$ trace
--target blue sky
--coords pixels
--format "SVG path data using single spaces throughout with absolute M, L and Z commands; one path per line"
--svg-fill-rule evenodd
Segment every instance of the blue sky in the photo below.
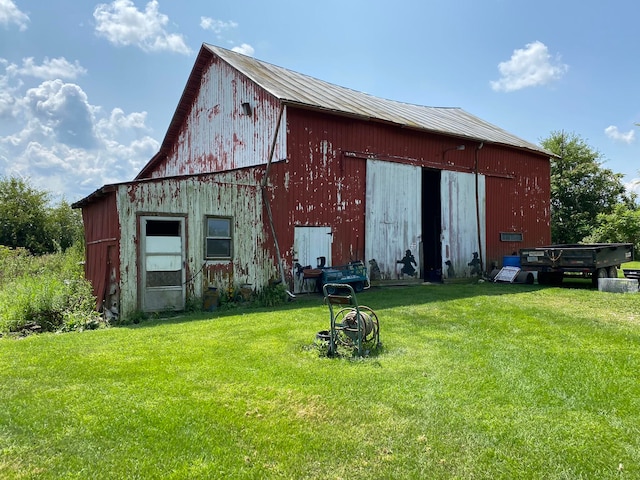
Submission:
M 74 202 L 107 183 L 131 180 L 159 148 L 202 42 L 239 51 L 270 63 L 377 96 L 421 105 L 459 107 L 535 144 L 557 130 L 576 133 L 603 155 L 604 166 L 623 175 L 629 187 L 640 179 L 640 81 L 640 36 L 637 29 L 640 7 L 638 0 L 599 1 L 591 0 L 436 0 L 326 0 L 319 2 L 244 0 L 121 0 L 98 2 L 87 0 L 0 0 L 0 176 L 21 176 L 37 187 Z

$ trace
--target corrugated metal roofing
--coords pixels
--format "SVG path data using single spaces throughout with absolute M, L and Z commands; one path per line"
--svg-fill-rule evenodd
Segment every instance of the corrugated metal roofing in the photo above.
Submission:
M 507 145 L 530 150 L 552 156 L 553 154 L 459 108 L 422 106 L 385 99 L 337 85 L 258 60 L 254 58 L 219 47 L 203 43 L 203 47 L 232 66 L 283 102 L 332 112 L 388 122 L 401 126 L 480 141 Z

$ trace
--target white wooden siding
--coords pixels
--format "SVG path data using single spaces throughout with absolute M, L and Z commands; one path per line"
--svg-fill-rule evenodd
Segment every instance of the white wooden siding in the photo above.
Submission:
M 185 255 L 189 275 L 196 275 L 189 286 L 194 295 L 201 296 L 206 282 L 225 287 L 231 284 L 239 285 L 245 283 L 263 286 L 278 273 L 274 269 L 277 261 L 266 254 L 265 233 L 269 228 L 263 224 L 261 191 L 255 178 L 249 174 L 241 172 L 228 172 L 207 177 L 190 177 L 144 182 L 118 186 L 117 200 L 121 232 L 121 310 L 123 315 L 136 311 L 138 302 L 138 243 L 137 217 L 141 215 L 161 215 L 165 217 L 176 215 L 185 217 Z M 219 264 L 229 265 L 232 278 L 224 277 L 222 273 L 214 273 L 212 278 L 203 278 L 202 271 L 205 252 L 206 215 L 231 217 L 233 221 L 233 258 L 229 261 L 208 261 L 206 265 Z

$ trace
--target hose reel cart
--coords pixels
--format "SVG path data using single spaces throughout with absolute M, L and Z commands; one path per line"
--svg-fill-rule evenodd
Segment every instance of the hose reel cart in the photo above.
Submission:
M 353 287 L 347 284 L 326 283 L 323 287 L 324 298 L 329 307 L 331 320 L 329 335 L 329 355 L 336 355 L 338 344 L 350 348 L 356 348 L 359 356 L 363 356 L 370 350 L 365 347 L 376 348 L 380 347 L 379 322 L 377 315 L 371 308 L 358 304 Z

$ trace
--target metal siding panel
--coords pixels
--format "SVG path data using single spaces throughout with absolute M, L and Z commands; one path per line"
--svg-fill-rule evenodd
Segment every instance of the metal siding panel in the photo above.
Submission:
M 487 176 L 487 231 L 491 233 L 487 237 L 487 253 L 486 264 L 489 269 L 493 262 L 498 267 L 502 266 L 503 257 L 512 254 L 521 248 L 547 245 L 551 243 L 550 228 L 550 163 L 530 156 L 493 152 L 491 156 L 481 157 L 481 170 L 510 173 L 509 177 Z M 523 234 L 523 242 L 500 242 L 500 232 L 519 232 Z
M 108 298 L 110 294 L 117 295 L 118 284 L 120 280 L 120 270 L 116 254 L 120 241 L 120 226 L 118 219 L 115 193 L 110 193 L 96 201 L 83 206 L 82 211 L 86 245 L 85 252 L 85 277 L 91 282 L 98 309 L 105 302 L 111 306 Z
M 480 252 L 478 244 L 478 226 L 476 210 L 475 175 L 459 172 L 443 171 L 441 178 L 442 232 L 442 254 L 443 262 L 451 261 L 456 277 L 464 277 L 470 275 L 470 268 L 468 264 L 473 258 L 473 252 Z M 484 176 L 479 176 L 479 189 L 478 196 L 480 203 L 480 231 L 481 239 L 485 237 L 485 213 L 484 209 L 485 187 Z M 448 277 L 447 269 L 443 267 L 443 274 Z M 482 257 L 486 258 L 482 247 Z
M 364 203 L 366 162 L 360 159 L 345 158 L 338 147 L 345 135 L 345 125 L 341 123 L 336 125 L 331 118 L 319 115 L 307 116 L 307 112 L 288 109 L 288 161 L 273 165 L 270 176 L 270 195 L 273 213 L 286 272 L 293 268 L 294 227 L 299 226 L 330 226 L 333 233 L 332 258 L 326 260 L 328 265 L 341 265 L 353 260 L 363 260 L 364 250 Z
M 365 257 L 367 261 L 375 259 L 384 278 L 397 278 L 399 270 L 397 261 L 404 257 L 405 250 L 410 249 L 420 266 L 419 249 L 422 229 L 421 222 L 421 173 L 418 167 L 374 160 L 369 160 L 367 164 L 366 183 L 366 216 Z
M 180 129 L 177 138 L 165 160 L 155 167 L 151 174 L 152 178 L 195 174 L 228 170 L 263 164 L 267 162 L 279 112 L 279 102 L 271 95 L 232 68 L 219 60 L 210 64 L 202 74 L 200 87 Z M 286 132 L 282 128 L 275 148 L 274 161 L 286 158 Z M 252 111 L 250 115 L 244 115 L 241 104 L 245 102 L 250 103 Z M 285 113 L 282 122 L 287 122 Z
M 325 262 L 331 262 L 331 254 L 332 234 L 331 227 L 315 226 L 317 227 L 306 227 L 296 226 L 294 232 L 293 261 L 299 263 L 301 267 L 310 266 L 316 269 L 319 257 L 325 257 Z M 315 288 L 315 283 L 305 285 L 305 280 L 295 269 L 292 274 L 293 280 L 293 292 L 297 293 L 310 290 L 310 288 Z

